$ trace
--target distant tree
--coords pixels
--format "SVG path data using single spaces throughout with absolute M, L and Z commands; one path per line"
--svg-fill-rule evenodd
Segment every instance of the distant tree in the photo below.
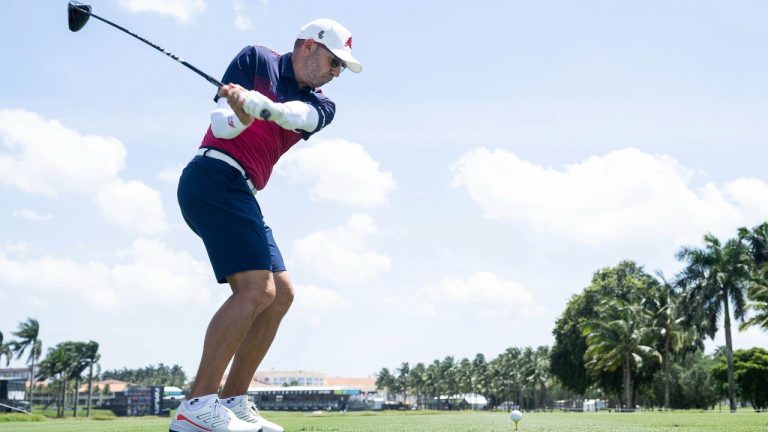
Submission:
M 494 399 L 500 402 L 509 401 L 513 401 L 522 406 L 522 384 L 523 378 L 522 369 L 520 365 L 522 354 L 522 350 L 517 347 L 510 347 L 503 352 L 489 363 L 489 368 L 491 376 L 491 386 Z
M 377 389 L 386 391 L 388 396 L 392 396 L 394 393 L 393 389 L 397 388 L 395 377 L 391 373 L 388 368 L 383 368 L 376 376 L 375 384 Z
M 133 369 L 124 368 L 120 370 L 110 370 L 104 371 L 101 375 L 103 379 L 111 379 L 129 382 L 136 384 L 162 386 L 172 386 L 183 387 L 187 380 L 186 375 L 181 367 L 177 365 L 169 366 L 161 363 L 156 366 L 152 364 L 143 368 Z
M 754 285 L 749 288 L 747 297 L 750 301 L 746 308 L 748 311 L 752 311 L 754 313 L 742 323 L 739 327 L 740 330 L 744 330 L 750 327 L 754 326 L 762 328 L 764 330 L 768 330 L 768 286 Z
M 453 356 L 446 356 L 443 360 L 439 362 L 439 386 L 441 395 L 450 396 L 455 395 L 459 393 L 456 374 L 456 363 Z
M 424 363 L 419 362 L 410 371 L 408 386 L 412 389 L 416 396 L 417 406 L 423 406 L 424 402 L 424 398 L 426 391 L 426 368 Z
M 758 267 L 764 267 L 768 262 L 768 221 L 761 224 L 750 229 L 743 227 L 738 229 L 738 237 L 748 245 L 750 254 L 754 263 Z
M 440 360 L 435 360 L 427 366 L 424 378 L 424 382 L 425 392 L 428 397 L 430 397 L 431 401 L 435 401 L 441 394 L 441 389 L 442 387 L 440 373 Z
M 756 326 L 768 331 L 768 221 L 761 224 L 750 229 L 743 227 L 739 229 L 739 238 L 747 244 L 752 261 L 753 282 L 747 292 L 747 297 L 750 302 L 747 306 L 747 310 L 753 312 L 752 316 L 740 325 L 740 330 Z
M 700 248 L 684 247 L 677 254 L 678 259 L 685 262 L 686 266 L 678 277 L 679 284 L 685 288 L 684 299 L 687 310 L 691 311 L 691 316 L 699 319 L 703 314 L 707 319 L 704 323 L 702 332 L 713 339 L 719 327 L 720 316 L 722 315 L 726 342 L 725 346 L 727 366 L 728 397 L 731 411 L 736 412 L 736 401 L 733 362 L 733 348 L 731 328 L 731 314 L 736 320 L 743 321 L 745 317 L 747 288 L 753 284 L 753 263 L 748 249 L 740 239 L 731 239 L 723 243 L 711 233 L 704 236 L 704 246 Z
M 673 364 L 672 373 L 676 383 L 674 387 L 673 407 L 680 409 L 707 409 L 712 407 L 721 399 L 717 384 L 710 374 L 715 362 L 711 356 L 703 355 L 703 348 L 695 352 L 685 355 L 680 362 Z
M 10 360 L 13 356 L 13 351 L 12 353 L 11 345 L 7 343 L 4 343 L 4 338 L 2 332 L 0 332 L 0 361 L 4 355 L 6 358 L 6 368 L 10 364 Z
M 533 409 L 539 409 L 544 407 L 548 386 L 550 379 L 550 354 L 548 346 L 538 346 L 535 350 L 530 347 L 526 347 L 523 352 L 523 380 L 531 391 L 533 399 Z
M 496 402 L 492 397 L 490 390 L 491 377 L 488 364 L 485 357 L 482 353 L 478 353 L 473 360 L 471 365 L 472 375 L 472 392 L 482 395 L 487 398 L 491 406 L 495 406 Z
M 64 408 L 66 401 L 66 390 L 69 375 L 75 361 L 75 357 L 74 348 L 71 342 L 63 342 L 52 348 L 49 348 L 47 355 L 40 363 L 40 379 L 56 378 L 59 384 L 59 390 L 57 398 L 58 406 L 57 417 L 64 417 Z
M 19 339 L 15 341 L 11 342 L 11 349 L 15 352 L 18 360 L 25 352 L 29 352 L 26 362 L 30 367 L 30 382 L 29 389 L 30 411 L 32 408 L 32 398 L 34 390 L 34 377 L 36 360 L 41 356 L 42 346 L 42 342 L 38 339 L 39 331 L 39 322 L 35 319 L 27 318 L 27 320 L 19 324 L 17 331 L 12 334 Z
M 617 299 L 605 299 L 598 309 L 599 318 L 593 319 L 584 326 L 583 332 L 586 337 L 588 347 L 584 357 L 587 369 L 596 375 L 606 371 L 611 372 L 621 369 L 623 378 L 624 398 L 625 407 L 629 409 L 634 408 L 632 378 L 633 370 L 641 368 L 644 360 L 656 360 L 661 361 L 661 357 L 652 345 L 654 328 L 650 327 L 651 320 L 647 311 L 640 306 L 629 304 Z
M 658 349 L 662 355 L 662 365 L 664 373 L 664 396 L 663 405 L 666 409 L 670 409 L 671 366 L 674 355 L 686 349 L 693 350 L 697 348 L 703 348 L 703 343 L 693 327 L 687 325 L 688 314 L 682 303 L 682 297 L 675 288 L 675 284 L 667 282 L 662 274 L 658 274 L 661 283 L 644 298 L 642 302 L 643 307 L 649 311 L 653 329 L 657 331 Z
M 410 387 L 410 374 L 411 370 L 408 362 L 403 362 L 400 367 L 396 369 L 397 375 L 395 379 L 398 388 L 402 394 L 403 398 L 403 402 L 407 402 L 407 399 Z
M 606 267 L 594 273 L 590 284 L 580 293 L 572 296 L 555 324 L 553 331 L 555 341 L 550 350 L 550 372 L 565 388 L 582 396 L 591 388 L 596 385 L 603 389 L 606 393 L 620 395 L 623 387 L 623 378 L 620 371 L 603 373 L 597 376 L 586 369 L 584 358 L 587 348 L 586 337 L 582 331 L 586 323 L 598 317 L 597 309 L 604 299 L 618 299 L 630 304 L 637 304 L 658 286 L 659 282 L 634 261 L 625 260 L 613 267 Z M 634 381 L 650 381 L 653 377 L 649 374 L 634 377 Z
M 734 378 L 738 388 L 738 393 L 743 400 L 749 401 L 752 406 L 755 410 L 762 410 L 768 408 L 768 350 L 760 348 L 752 348 L 748 350 L 737 350 L 733 352 L 734 364 Z M 724 383 L 727 379 L 727 359 L 722 356 L 718 356 L 716 365 L 713 369 L 712 373 L 716 380 Z
M 462 358 L 455 366 L 455 372 L 458 394 L 466 394 L 472 392 L 472 380 L 473 380 L 471 363 L 468 358 Z

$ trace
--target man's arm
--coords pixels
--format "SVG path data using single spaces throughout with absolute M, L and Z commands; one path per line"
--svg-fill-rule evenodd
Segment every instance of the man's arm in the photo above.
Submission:
M 300 101 L 291 101 L 283 103 L 277 103 L 256 91 L 248 91 L 236 84 L 229 84 L 221 88 L 219 95 L 226 98 L 234 113 L 241 112 L 247 116 L 245 120 L 256 118 L 261 118 L 260 114 L 265 110 L 270 113 L 269 121 L 273 121 L 285 129 L 312 132 L 317 128 L 320 119 L 317 109 L 311 105 Z M 242 116 L 238 116 L 242 122 Z
M 231 139 L 236 137 L 252 123 L 253 118 L 242 112 L 238 115 L 230 105 L 228 98 L 220 97 L 217 103 L 217 108 L 212 111 L 210 115 L 211 123 L 211 131 L 215 137 L 225 139 Z

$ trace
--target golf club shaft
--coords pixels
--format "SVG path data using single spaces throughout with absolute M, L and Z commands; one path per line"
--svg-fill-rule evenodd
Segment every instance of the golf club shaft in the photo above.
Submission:
M 130 35 L 154 48 L 180 63 L 204 78 L 218 88 L 224 85 L 220 81 L 212 77 L 165 49 L 142 37 L 110 21 L 92 13 L 86 12 L 92 17 L 112 26 Z

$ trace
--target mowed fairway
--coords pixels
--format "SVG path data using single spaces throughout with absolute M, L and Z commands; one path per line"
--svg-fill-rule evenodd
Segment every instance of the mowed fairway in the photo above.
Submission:
M 734 414 L 715 412 L 655 412 L 623 414 L 611 413 L 525 413 L 520 430 L 529 431 L 639 432 L 644 431 L 737 432 L 768 431 L 768 413 L 755 413 L 748 410 Z M 287 432 L 312 431 L 357 432 L 498 432 L 515 430 L 506 413 L 472 412 L 405 412 L 328 414 L 318 415 L 274 412 L 267 413 L 267 417 L 285 426 Z M 169 420 L 165 418 L 147 417 L 143 418 L 104 420 L 71 419 L 4 423 L 0 421 L 0 431 L 29 432 L 45 431 L 122 432 L 160 432 L 167 431 Z

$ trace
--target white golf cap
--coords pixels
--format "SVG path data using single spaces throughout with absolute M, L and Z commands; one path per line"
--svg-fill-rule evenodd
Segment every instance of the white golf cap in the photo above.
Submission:
M 301 28 L 296 39 L 311 39 L 326 46 L 329 50 L 346 64 L 348 69 L 358 74 L 362 69 L 362 65 L 352 56 L 352 35 L 349 30 L 334 20 L 323 18 L 312 21 Z

